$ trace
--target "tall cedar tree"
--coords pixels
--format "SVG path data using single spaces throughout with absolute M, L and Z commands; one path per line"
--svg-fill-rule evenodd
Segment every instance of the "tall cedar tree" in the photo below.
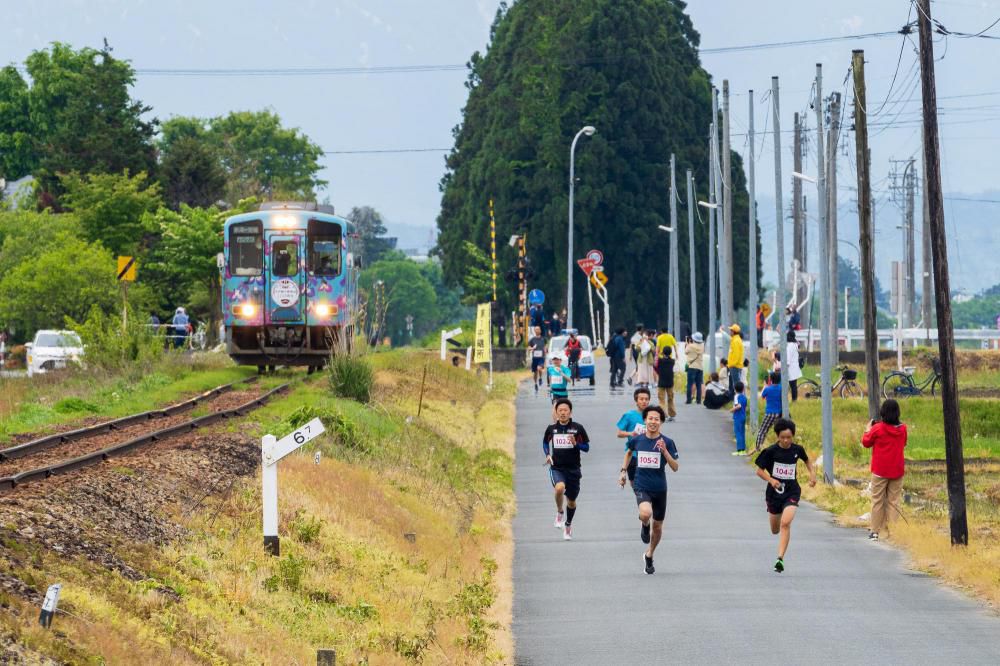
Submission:
M 576 150 L 575 249 L 579 259 L 592 247 L 604 251 L 614 326 L 665 322 L 669 236 L 656 228 L 669 223 L 669 157 L 677 154 L 681 319 L 690 320 L 685 169 L 694 169 L 698 198 L 706 198 L 708 165 L 707 133 L 711 118 L 711 80 L 698 58 L 699 37 L 680 0 L 521 0 L 509 7 L 502 3 L 492 27 L 488 52 L 473 54 L 469 64 L 469 96 L 441 184 L 442 202 L 438 248 L 448 282 L 461 284 L 468 257 L 462 243 L 470 240 L 486 250 L 489 246 L 488 200 L 494 198 L 498 240 L 515 233 L 527 233 L 528 252 L 536 274 L 531 286 L 547 292 L 547 310 L 565 306 L 569 147 L 574 134 L 585 125 L 595 125 L 598 134 L 580 140 Z M 741 158 L 733 153 L 735 303 L 746 303 L 748 283 L 747 196 Z M 707 322 L 707 218 L 695 231 L 699 322 Z M 575 324 L 588 329 L 586 282 L 580 271 L 575 279 Z M 498 244 L 498 272 L 502 275 L 517 262 L 513 251 L 502 242 Z M 507 310 L 516 306 L 516 289 L 511 285 L 498 295 Z

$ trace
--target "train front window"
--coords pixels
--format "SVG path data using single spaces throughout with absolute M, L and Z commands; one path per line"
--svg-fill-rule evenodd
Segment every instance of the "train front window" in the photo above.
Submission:
M 275 277 L 292 277 L 297 275 L 298 264 L 297 253 L 298 243 L 293 240 L 282 240 L 272 242 L 271 272 Z
M 310 220 L 308 224 L 308 257 L 307 262 L 308 270 L 314 275 L 324 277 L 331 277 L 341 274 L 341 228 L 339 224 L 314 220 Z
M 232 224 L 229 231 L 230 236 L 229 243 L 230 272 L 234 276 L 260 276 L 263 271 L 263 244 L 262 225 L 260 221 Z

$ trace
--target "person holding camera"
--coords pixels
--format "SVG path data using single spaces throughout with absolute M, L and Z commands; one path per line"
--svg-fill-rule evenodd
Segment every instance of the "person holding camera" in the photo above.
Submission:
M 895 399 L 887 399 L 881 404 L 879 421 L 870 420 L 861 439 L 862 446 L 872 449 L 871 471 L 872 475 L 871 487 L 872 497 L 869 540 L 878 541 L 880 532 L 900 513 L 900 499 L 902 492 L 902 482 L 905 471 L 904 452 L 907 442 L 907 426 L 900 421 L 900 405 Z

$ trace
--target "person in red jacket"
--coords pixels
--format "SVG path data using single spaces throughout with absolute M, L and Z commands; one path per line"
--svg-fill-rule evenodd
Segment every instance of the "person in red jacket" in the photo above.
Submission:
M 882 403 L 879 422 L 870 421 L 865 431 L 861 442 L 864 447 L 872 449 L 871 473 L 872 503 L 869 540 L 877 541 L 881 530 L 900 513 L 900 502 L 904 472 L 904 451 L 907 441 L 907 430 L 905 424 L 900 422 L 900 405 L 895 399 L 887 399 Z

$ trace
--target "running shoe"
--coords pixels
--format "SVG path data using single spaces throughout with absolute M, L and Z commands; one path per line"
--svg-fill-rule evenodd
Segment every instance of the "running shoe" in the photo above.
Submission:
M 868 538 L 871 541 L 877 542 L 879 540 L 879 536 L 878 533 L 874 532 L 870 532 Z
M 650 544 L 650 528 L 649 524 L 642 524 L 640 534 L 641 541 L 645 544 Z
M 572 525 L 565 525 L 564 530 L 564 534 L 563 536 L 564 540 L 572 540 Z
M 774 565 L 774 571 L 781 574 L 784 570 L 784 566 L 783 559 L 779 557 L 776 561 Z
M 655 570 L 653 563 L 653 558 L 649 557 L 643 552 L 643 558 L 644 572 L 649 575 L 654 574 Z
M 667 419 L 667 422 L 671 422 L 675 421 L 675 417 L 671 416 L 670 415 Z
M 633 383 L 633 382 L 632 378 L 628 378 L 627 381 L 627 382 L 630 387 Z
M 563 512 L 558 512 L 554 521 L 553 526 L 558 529 L 564 527 L 564 522 L 565 516 Z
M 746 456 L 747 452 L 744 450 L 738 450 L 740 451 L 735 451 L 731 453 L 731 455 L 736 456 Z

